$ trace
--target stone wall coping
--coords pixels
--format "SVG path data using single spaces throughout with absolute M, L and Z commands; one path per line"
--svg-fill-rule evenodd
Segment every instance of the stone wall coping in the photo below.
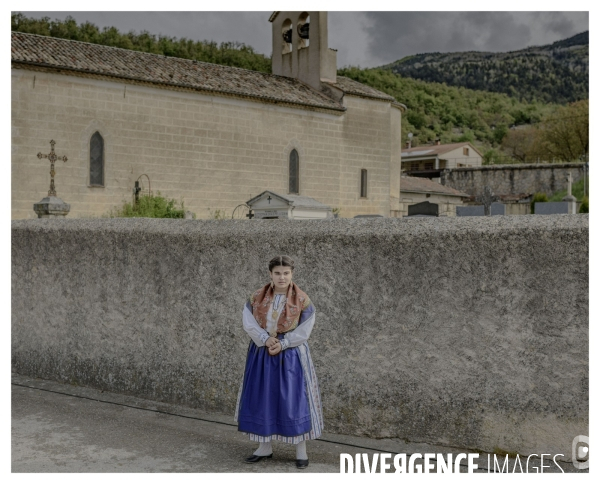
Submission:
M 204 220 L 133 218 L 111 219 L 69 219 L 53 220 L 35 219 L 11 221 L 13 232 L 22 230 L 54 232 L 101 231 L 116 233 L 162 233 L 166 235 L 198 237 L 250 237 L 260 234 L 279 236 L 284 231 L 291 237 L 384 237 L 397 236 L 411 238 L 443 233 L 458 233 L 471 231 L 490 234 L 508 231 L 545 231 L 589 229 L 589 214 L 557 214 L 544 216 L 526 215 L 520 216 L 512 215 L 488 217 L 471 217 L 463 219 L 447 219 L 443 218 L 427 219 L 416 221 L 403 218 L 344 218 L 321 220 Z
M 448 168 L 442 170 L 442 172 L 459 171 L 475 171 L 494 170 L 517 169 L 546 169 L 550 168 L 554 169 L 565 168 L 582 168 L 586 163 L 568 163 L 539 163 L 517 164 L 487 165 L 472 167 Z

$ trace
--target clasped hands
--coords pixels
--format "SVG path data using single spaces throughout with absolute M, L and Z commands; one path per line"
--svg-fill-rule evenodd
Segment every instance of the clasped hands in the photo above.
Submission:
M 276 355 L 283 350 L 282 349 L 281 343 L 277 338 L 273 337 L 269 337 L 265 343 L 268 349 L 269 354 L 274 356 L 275 355 Z

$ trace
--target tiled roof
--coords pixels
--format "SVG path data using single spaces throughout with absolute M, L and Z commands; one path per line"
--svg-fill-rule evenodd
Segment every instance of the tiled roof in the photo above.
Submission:
M 416 177 L 402 176 L 400 183 L 400 192 L 427 193 L 434 193 L 454 196 L 469 197 L 469 195 L 465 193 L 426 178 Z
M 339 111 L 345 111 L 344 107 L 332 99 L 295 79 L 243 69 L 190 60 L 51 37 L 16 32 L 12 32 L 11 49 L 13 65 L 30 65 L 65 71 L 72 71 L 152 83 L 164 86 L 181 87 L 217 94 L 232 95 L 279 103 L 283 103 Z
M 402 158 L 406 158 L 422 156 L 436 155 L 440 155 L 446 153 L 455 149 L 463 146 L 467 146 L 471 148 L 475 151 L 481 156 L 481 154 L 471 143 L 467 142 L 458 143 L 434 145 L 420 146 L 402 150 L 401 153 Z
M 266 193 L 273 195 L 278 198 L 286 202 L 295 208 L 300 208 L 321 209 L 330 210 L 330 207 L 318 201 L 313 198 L 306 196 L 286 194 L 287 195 L 282 195 L 272 191 L 267 190 L 254 197 L 246 203 L 251 206 L 255 202 L 262 198 Z
M 282 197 L 287 199 L 291 202 L 292 206 L 296 208 L 302 208 L 325 209 L 330 210 L 332 208 L 310 197 L 297 195 L 289 195 L 289 194 Z
M 327 83 L 342 90 L 345 94 L 355 95 L 363 97 L 378 99 L 394 102 L 396 102 L 395 98 L 383 92 L 343 76 L 337 76 L 336 83 L 328 82 Z

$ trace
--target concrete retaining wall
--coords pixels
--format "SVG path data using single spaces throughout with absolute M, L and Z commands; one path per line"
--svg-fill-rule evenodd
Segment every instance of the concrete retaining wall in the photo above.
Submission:
M 584 175 L 584 163 L 557 163 L 555 164 L 527 164 L 505 165 L 491 165 L 450 169 L 442 171 L 440 182 L 445 185 L 475 196 L 482 196 L 485 185 L 489 185 L 494 193 L 498 195 L 521 194 L 533 194 L 539 192 L 549 195 L 568 188 L 566 178 L 571 171 L 573 182 L 579 181 Z M 588 182 L 589 170 L 586 174 L 586 185 Z
M 310 343 L 322 390 L 326 431 L 374 437 L 393 437 L 493 451 L 569 453 L 574 436 L 588 433 L 588 215 L 555 215 L 543 217 L 521 216 L 476 217 L 464 219 L 340 219 L 325 221 L 213 221 L 130 219 L 112 220 L 30 220 L 12 221 L 12 365 L 18 373 L 233 414 L 249 339 L 240 326 L 243 303 L 252 291 L 267 281 L 266 263 L 274 254 L 290 254 L 296 261 L 295 281 L 310 295 L 317 309 L 317 322 Z

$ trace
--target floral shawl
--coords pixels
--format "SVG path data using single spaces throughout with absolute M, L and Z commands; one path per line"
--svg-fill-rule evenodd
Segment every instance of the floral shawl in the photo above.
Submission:
M 307 295 L 293 281 L 287 289 L 285 306 L 277 321 L 277 333 L 284 333 L 296 328 L 302 311 L 310 305 L 310 301 Z M 260 326 L 265 330 L 267 323 L 267 313 L 274 298 L 274 291 L 269 283 L 253 293 L 249 300 L 252 307 L 252 314 Z

